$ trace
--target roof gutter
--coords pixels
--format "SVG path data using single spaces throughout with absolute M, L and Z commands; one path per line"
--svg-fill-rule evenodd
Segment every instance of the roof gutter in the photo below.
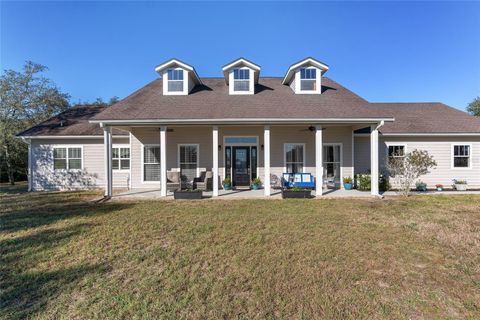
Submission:
M 282 118 L 230 118 L 232 119 L 225 118 L 220 119 L 143 119 L 121 120 L 90 120 L 89 123 L 101 123 L 104 125 L 148 125 L 171 124 L 217 124 L 215 125 L 224 124 L 306 124 L 319 123 L 330 124 L 328 123 L 337 124 L 347 124 L 370 123 L 380 123 L 382 127 L 385 122 L 393 122 L 395 118 L 292 118 L 288 119 Z

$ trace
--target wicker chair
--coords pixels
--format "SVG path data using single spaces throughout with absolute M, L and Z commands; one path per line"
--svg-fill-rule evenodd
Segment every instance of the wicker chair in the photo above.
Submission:
M 283 187 L 282 179 L 280 179 L 277 175 L 273 174 L 271 174 L 270 177 L 270 182 L 271 188 L 275 190 L 276 189 L 282 189 Z
M 168 191 L 172 191 L 179 190 L 181 187 L 181 183 L 180 172 L 167 171 L 167 189 Z
M 194 179 L 194 188 L 200 190 L 210 190 L 212 189 L 213 177 L 213 172 L 209 171 L 204 171 L 203 173 L 202 171 L 200 177 Z

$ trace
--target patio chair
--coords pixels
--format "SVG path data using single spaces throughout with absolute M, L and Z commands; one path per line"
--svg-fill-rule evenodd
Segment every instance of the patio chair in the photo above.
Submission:
M 213 172 L 209 171 L 205 171 L 201 172 L 200 177 L 194 179 L 194 188 L 200 190 L 210 190 L 212 189 L 213 177 Z
M 270 174 L 270 182 L 271 188 L 275 190 L 280 189 L 282 189 L 283 185 L 282 181 L 278 176 L 274 174 Z
M 180 172 L 167 171 L 167 189 L 168 191 L 172 191 L 179 190 L 181 187 L 181 183 Z

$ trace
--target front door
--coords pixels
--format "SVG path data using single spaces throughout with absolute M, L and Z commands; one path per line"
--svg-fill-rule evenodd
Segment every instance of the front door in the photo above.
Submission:
M 250 147 L 243 147 L 237 146 L 239 147 L 233 147 L 233 168 L 232 166 L 233 179 L 232 180 L 233 186 L 250 186 Z

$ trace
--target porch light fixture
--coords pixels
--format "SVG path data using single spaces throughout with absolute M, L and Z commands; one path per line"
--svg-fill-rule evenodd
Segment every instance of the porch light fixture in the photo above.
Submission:
M 221 151 L 222 150 L 222 146 L 220 145 L 218 145 L 218 150 Z
M 262 143 L 261 148 L 261 150 L 264 151 L 264 145 Z

